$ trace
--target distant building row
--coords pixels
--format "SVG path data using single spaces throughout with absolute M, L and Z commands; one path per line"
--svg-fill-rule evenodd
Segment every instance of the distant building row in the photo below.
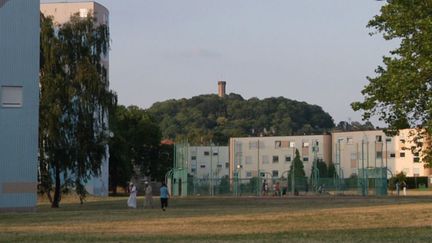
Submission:
M 241 179 L 256 177 L 260 173 L 272 178 L 286 177 L 291 164 L 295 156 L 295 150 L 299 151 L 300 157 L 303 162 L 306 175 L 310 176 L 314 159 L 318 159 L 328 163 L 333 162 L 337 168 L 337 172 L 341 177 L 346 178 L 358 174 L 359 169 L 368 168 L 387 167 L 389 171 L 388 177 L 403 172 L 409 177 L 432 176 L 432 170 L 427 168 L 421 158 L 421 154 L 412 152 L 411 148 L 415 146 L 409 133 L 416 131 L 411 129 L 400 130 L 400 135 L 392 137 L 386 136 L 383 130 L 346 132 L 335 132 L 330 135 L 259 137 L 247 137 L 231 138 L 229 147 L 189 147 L 188 156 L 188 173 L 200 178 L 219 178 L 226 176 L 233 178 L 235 171 Z

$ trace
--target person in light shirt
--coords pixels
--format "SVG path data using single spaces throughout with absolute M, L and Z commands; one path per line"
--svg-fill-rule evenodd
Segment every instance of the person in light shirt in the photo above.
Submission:
M 145 199 L 144 208 L 149 207 L 153 208 L 152 190 L 152 187 L 146 180 L 145 185 Z
M 169 194 L 168 189 L 164 181 L 163 183 L 162 181 L 162 185 L 160 189 L 160 195 L 161 207 L 164 212 L 168 206 L 168 202 Z

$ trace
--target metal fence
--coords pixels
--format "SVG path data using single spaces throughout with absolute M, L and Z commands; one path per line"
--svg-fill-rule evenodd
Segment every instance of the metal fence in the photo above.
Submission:
M 188 151 L 189 145 L 186 140 L 185 142 L 176 144 L 174 154 L 175 158 L 174 167 L 167 175 L 167 180 L 173 196 L 279 196 L 316 195 L 357 195 L 366 196 L 371 195 L 382 196 L 387 195 L 388 185 L 388 169 L 384 167 L 364 168 L 358 169 L 356 176 L 348 178 L 343 178 L 343 173 L 337 173 L 334 177 L 328 178 L 320 178 L 315 159 L 314 166 L 310 177 L 291 177 L 292 173 L 288 172 L 286 177 L 270 177 L 271 174 L 260 170 L 259 176 L 248 178 L 240 178 L 234 171 L 232 179 L 227 176 L 219 178 L 200 178 L 190 174 L 188 160 L 189 156 Z M 339 172 L 343 168 L 339 167 Z
M 258 177 L 248 178 L 231 178 L 226 177 L 214 179 L 202 178 L 196 178 L 189 175 L 187 182 L 177 186 L 188 186 L 179 191 L 188 191 L 183 195 L 194 196 L 290 196 L 313 195 L 358 195 L 367 196 L 369 195 L 382 196 L 387 194 L 387 180 L 384 178 L 368 178 L 356 177 L 344 179 L 334 178 L 319 178 L 318 183 L 313 184 L 309 178 L 305 177 L 301 178 L 297 178 L 293 181 L 286 178 L 262 178 Z

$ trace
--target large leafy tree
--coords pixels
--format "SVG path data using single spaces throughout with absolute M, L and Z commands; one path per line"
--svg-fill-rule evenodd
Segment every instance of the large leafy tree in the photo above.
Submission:
M 135 106 L 123 107 L 125 106 L 117 106 L 114 112 L 110 113 L 110 128 L 113 132 L 114 136 L 110 141 L 110 184 L 111 190 L 115 193 L 118 186 L 126 186 L 132 177 L 138 176 L 135 172 L 157 180 L 163 180 L 166 173 L 172 165 L 172 146 L 166 145 L 160 145 L 161 137 L 161 133 L 157 122 L 150 116 L 148 112 Z M 135 168 L 140 170 L 136 172 Z
M 108 82 L 107 71 L 100 59 L 107 54 L 109 47 L 109 33 L 107 25 L 96 25 L 94 17 L 81 18 L 77 15 L 73 15 L 68 23 L 58 26 L 54 26 L 52 18 L 41 16 L 41 49 L 40 86 L 40 136 L 39 140 L 40 154 L 40 171 L 42 182 L 42 188 L 47 194 L 51 192 L 50 178 L 54 178 L 54 197 L 52 201 L 52 207 L 59 207 L 61 189 L 64 183 L 71 183 L 82 199 L 86 193 L 84 185 L 90 177 L 99 175 L 102 162 L 106 157 L 109 136 L 107 120 L 108 111 L 116 103 L 116 96 L 108 88 Z
M 373 115 L 378 115 L 380 119 L 388 124 L 389 128 L 386 132 L 390 135 L 396 134 L 398 129 L 421 126 L 425 129 L 420 130 L 420 136 L 432 135 L 432 26 L 432 0 L 389 0 L 381 9 L 380 14 L 376 16 L 368 23 L 368 27 L 373 28 L 375 33 L 382 33 L 385 40 L 400 41 L 400 45 L 387 56 L 383 58 L 384 65 L 377 68 L 375 77 L 367 77 L 370 82 L 363 90 L 364 101 L 352 103 L 353 110 L 364 110 L 364 119 L 368 119 Z M 428 148 L 423 159 L 432 165 L 431 152 Z

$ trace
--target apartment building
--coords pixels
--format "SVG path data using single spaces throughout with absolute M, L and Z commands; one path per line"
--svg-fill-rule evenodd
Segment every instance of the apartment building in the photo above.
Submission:
M 229 148 L 230 174 L 230 178 L 234 178 L 234 173 L 237 173 L 239 178 L 250 178 L 255 177 L 259 174 L 267 178 L 272 178 L 287 177 L 287 174 L 295 155 L 297 149 L 304 164 L 304 169 L 307 176 L 310 176 L 313 162 L 315 158 L 327 162 L 331 162 L 332 142 L 331 135 L 312 135 L 308 136 L 304 136 L 291 136 L 269 137 L 247 137 L 231 138 Z
M 188 167 L 188 173 L 195 176 L 196 178 L 209 179 L 218 179 L 229 175 L 229 165 L 228 146 L 191 146 L 188 151 L 190 164 Z
M 100 4 L 94 1 L 79 1 L 75 2 L 65 2 L 43 3 L 40 6 L 40 11 L 46 16 L 52 16 L 55 24 L 60 25 L 70 20 L 70 17 L 76 14 L 83 18 L 91 15 L 96 18 L 96 24 L 104 24 L 109 26 L 109 12 L 107 8 Z M 101 168 L 101 175 L 98 177 L 92 177 L 86 184 L 86 189 L 91 195 L 108 196 L 109 156 L 109 150 L 107 145 L 106 151 L 106 155 Z M 101 57 L 101 62 L 109 74 L 109 56 L 108 54 Z M 108 117 L 104 118 L 108 123 Z
M 410 134 L 415 134 L 415 129 L 405 129 L 400 131 L 399 135 L 394 137 L 386 136 L 382 130 L 366 131 L 344 132 L 336 132 L 332 133 L 332 161 L 336 164 L 340 164 L 341 170 L 339 172 L 345 178 L 358 174 L 359 169 L 366 168 L 375 168 L 388 167 L 389 176 L 403 172 L 409 177 L 428 176 L 432 174 L 432 170 L 428 169 L 424 167 L 425 163 L 421 160 L 421 154 L 412 152 L 411 148 L 415 145 L 413 138 Z
M 100 4 L 94 1 L 61 2 L 45 3 L 40 4 L 40 11 L 46 16 L 52 16 L 55 24 L 59 25 L 69 21 L 71 16 L 77 14 L 83 18 L 87 17 L 89 14 L 93 15 L 96 19 L 96 24 L 104 24 L 109 26 L 109 12 L 107 8 Z M 102 57 L 102 62 L 105 68 L 109 71 L 109 55 L 107 55 Z
M 0 211 L 7 210 L 34 210 L 37 202 L 38 131 L 39 87 L 39 0 L 0 0 L 0 135 Z

